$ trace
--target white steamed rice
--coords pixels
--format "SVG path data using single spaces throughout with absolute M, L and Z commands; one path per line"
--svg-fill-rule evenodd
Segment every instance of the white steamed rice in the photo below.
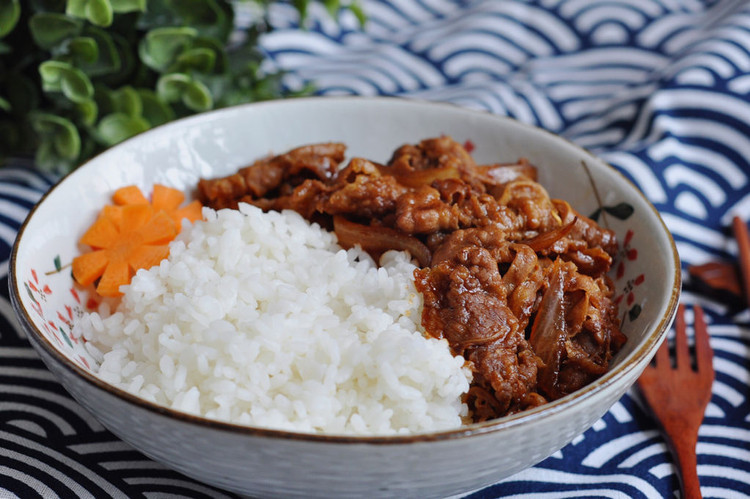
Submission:
M 366 253 L 356 249 L 346 251 L 337 246 L 335 236 L 290 211 L 265 213 L 247 204 L 238 210 L 204 210 L 205 221 L 186 226 L 171 248 L 170 257 L 157 267 L 137 272 L 117 309 L 110 314 L 107 305 L 81 319 L 77 327 L 101 362 L 98 374 L 104 380 L 145 399 L 186 412 L 235 423 L 294 431 L 376 435 L 433 431 L 458 427 L 468 412 L 461 396 L 469 389 L 470 375 L 461 356 L 453 357 L 446 341 L 426 337 L 421 326 L 422 298 L 413 285 L 414 266 L 404 252 L 388 252 L 378 267 Z

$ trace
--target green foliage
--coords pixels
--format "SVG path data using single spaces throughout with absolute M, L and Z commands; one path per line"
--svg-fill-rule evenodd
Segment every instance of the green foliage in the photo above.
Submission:
M 38 166 L 62 173 L 74 168 L 93 154 L 146 130 L 184 116 L 221 107 L 306 93 L 310 88 L 292 95 L 282 87 L 280 74 L 267 74 L 261 71 L 262 55 L 257 49 L 257 37 L 270 29 L 265 20 L 267 9 L 275 0 L 245 0 L 256 4 L 257 20 L 243 33 L 233 33 L 236 1 L 228 0 L 24 0 L 0 0 L 0 165 L 6 157 L 35 154 Z M 335 17 L 341 9 L 349 9 L 363 24 L 364 16 L 357 0 L 291 0 L 303 20 L 310 5 L 317 2 Z
M 0 2 L 0 37 L 4 37 L 13 30 L 20 17 L 21 12 L 21 8 L 18 0 L 11 0 L 9 1 Z

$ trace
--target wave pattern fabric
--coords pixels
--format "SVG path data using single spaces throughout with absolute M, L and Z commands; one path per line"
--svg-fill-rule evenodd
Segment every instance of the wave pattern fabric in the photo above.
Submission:
M 637 184 L 660 211 L 676 240 L 684 268 L 713 260 L 733 261 L 738 253 L 728 227 L 734 214 L 750 219 L 750 4 L 742 0 L 363 0 L 369 21 L 362 31 L 351 14 L 343 12 L 337 25 L 324 12 L 311 11 L 304 31 L 299 29 L 290 5 L 274 6 L 270 20 L 277 30 L 263 39 L 269 67 L 287 70 L 286 84 L 293 89 L 314 81 L 321 94 L 390 95 L 447 102 L 509 116 L 553 131 L 605 158 Z M 66 394 L 34 353 L 15 322 L 7 294 L 8 257 L 16 232 L 29 210 L 55 179 L 20 166 L 0 170 L 0 323 L 0 497 L 233 497 L 184 477 L 149 460 L 106 431 Z M 473 498 L 524 497 L 673 497 L 678 484 L 666 446 L 636 390 L 631 391 L 582 436 L 545 461 L 498 484 L 467 495 Z M 705 306 L 715 353 L 716 380 L 697 448 L 699 473 L 704 497 L 749 497 L 750 489 L 750 311 L 738 311 L 701 293 L 685 271 L 684 301 Z

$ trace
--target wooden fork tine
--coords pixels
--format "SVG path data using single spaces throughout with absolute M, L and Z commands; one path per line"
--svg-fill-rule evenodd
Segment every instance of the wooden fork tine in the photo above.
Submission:
M 671 361 L 669 351 L 669 345 L 668 340 L 666 337 L 654 357 L 654 363 L 656 368 L 667 369 L 667 370 L 671 369 Z M 684 305 L 679 304 L 675 318 L 675 330 L 679 338 L 679 331 L 682 330 L 684 335 L 685 328 Z
M 684 306 L 680 304 L 680 309 L 676 318 L 675 325 L 675 364 L 676 368 L 684 368 L 691 369 L 691 362 L 689 349 L 687 340 L 685 316 L 684 315 Z
M 658 370 L 661 369 L 667 369 L 667 370 L 671 368 L 671 361 L 669 355 L 669 347 L 668 340 L 669 339 L 665 338 L 653 358 L 653 368 Z
M 705 321 L 703 311 L 701 307 L 697 305 L 694 308 L 695 351 L 696 361 L 696 365 L 699 372 L 706 371 L 713 371 L 713 353 L 709 339 L 709 335 Z

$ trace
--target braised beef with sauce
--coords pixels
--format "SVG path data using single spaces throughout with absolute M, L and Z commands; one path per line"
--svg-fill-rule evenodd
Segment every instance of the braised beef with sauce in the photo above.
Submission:
M 429 335 L 447 339 L 454 353 L 463 355 L 475 375 L 467 399 L 474 421 L 483 421 L 531 408 L 575 391 L 605 373 L 612 357 L 626 341 L 619 327 L 612 283 L 607 275 L 618 247 L 614 233 L 575 211 L 566 201 L 551 199 L 536 177 L 536 169 L 523 158 L 514 164 L 477 165 L 464 146 L 445 136 L 398 148 L 385 166 L 362 158 L 353 158 L 342 168 L 346 145 L 331 142 L 300 147 L 281 155 L 264 158 L 226 178 L 200 180 L 198 187 L 203 203 L 213 208 L 236 208 L 241 201 L 269 210 L 291 209 L 335 231 L 343 248 L 359 244 L 376 259 L 389 249 L 408 250 L 421 267 L 415 271 L 415 285 L 424 297 L 422 323 Z

